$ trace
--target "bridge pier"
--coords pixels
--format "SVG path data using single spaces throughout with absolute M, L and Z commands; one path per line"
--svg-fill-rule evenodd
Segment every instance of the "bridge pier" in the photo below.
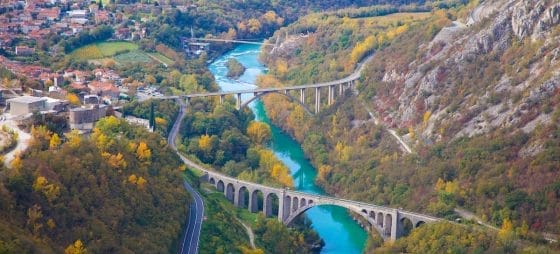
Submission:
M 239 110 L 240 110 L 241 106 L 241 93 L 237 93 L 236 96 L 236 109 Z
M 300 90 L 300 101 L 303 105 L 305 102 L 305 90 L 306 89 L 302 88 Z
M 320 88 L 318 87 L 316 87 L 315 90 L 316 91 L 315 96 L 316 96 L 315 99 L 315 112 L 317 115 L 320 111 Z
M 278 209 L 278 220 L 281 222 L 285 221 L 284 220 L 284 206 L 285 192 L 285 188 L 278 197 L 279 206 Z
M 343 90 L 343 84 L 338 84 L 339 90 L 339 96 L 342 96 L 344 91 Z
M 334 98 L 334 86 L 328 86 L 328 104 L 329 106 L 333 104 Z
M 219 98 L 220 105 L 223 105 L 224 101 L 224 99 L 225 95 L 220 95 Z

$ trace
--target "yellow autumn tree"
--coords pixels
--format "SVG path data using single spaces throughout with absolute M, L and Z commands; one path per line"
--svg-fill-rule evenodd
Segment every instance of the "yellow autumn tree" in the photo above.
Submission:
M 70 104 L 77 106 L 79 106 L 81 103 L 80 99 L 76 94 L 72 93 L 68 93 L 66 97 L 66 98 Z
M 206 153 L 209 153 L 213 148 L 212 140 L 210 136 L 208 135 L 202 135 L 199 139 L 198 141 L 198 145 L 201 150 Z
M 68 138 L 67 144 L 72 148 L 76 148 L 80 145 L 81 141 L 81 137 L 78 131 L 77 130 L 73 130 L 68 134 L 67 135 L 67 140 Z
M 84 245 L 81 240 L 77 239 L 74 243 L 69 245 L 65 250 L 65 254 L 83 254 L 87 253 L 87 251 Z
M 260 31 L 262 25 L 261 24 L 259 20 L 252 18 L 253 19 L 249 19 L 247 23 L 249 32 L 252 33 L 256 33 Z
M 49 148 L 52 149 L 56 149 L 61 144 L 61 140 L 58 134 L 54 133 L 51 137 L 51 138 L 49 142 Z
M 40 191 L 48 184 L 48 180 L 44 177 L 42 176 L 38 176 L 40 177 L 37 177 L 32 186 L 33 190 L 36 191 Z
M 60 194 L 60 187 L 56 184 L 52 183 L 54 184 L 49 184 L 44 187 L 43 189 L 43 193 L 49 202 L 51 202 L 58 198 Z
M 143 177 L 139 177 L 136 183 L 139 189 L 141 189 L 145 188 L 146 183 L 147 185 L 147 179 L 146 181 Z
M 168 123 L 167 120 L 166 120 L 163 118 L 159 117 L 155 117 L 155 121 L 157 126 L 162 126 L 166 127 Z
M 136 153 L 137 157 L 141 160 L 149 160 L 151 157 L 151 150 L 150 150 L 145 142 L 140 142 L 136 151 Z
M 498 232 L 498 240 L 505 246 L 511 246 L 513 243 L 515 239 L 515 233 L 512 222 L 507 218 L 503 220 L 502 226 Z
M 375 47 L 376 39 L 377 38 L 373 35 L 367 37 L 364 41 L 357 44 L 353 49 L 350 55 L 351 63 L 355 64 L 359 61 L 370 51 Z
M 134 184 L 136 184 L 138 179 L 136 175 L 134 174 L 130 175 L 128 178 L 128 182 Z
M 127 163 L 124 159 L 122 154 L 120 153 L 115 154 L 117 155 L 113 155 L 109 153 L 105 152 L 103 152 L 102 155 L 103 157 L 111 167 L 118 169 L 123 169 L 127 167 Z
M 23 165 L 23 161 L 21 159 L 19 154 L 15 156 L 13 160 L 12 160 L 10 165 L 12 169 L 16 171 L 17 174 L 21 169 Z
M 272 134 L 270 127 L 270 126 L 264 123 L 255 121 L 251 121 L 248 126 L 247 129 L 247 133 L 250 139 L 254 142 L 258 144 L 265 144 L 270 141 Z

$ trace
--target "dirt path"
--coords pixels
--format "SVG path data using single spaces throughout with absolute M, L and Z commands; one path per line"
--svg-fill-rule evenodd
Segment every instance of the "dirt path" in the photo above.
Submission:
M 397 134 L 395 130 L 387 128 L 388 132 L 394 137 L 403 151 L 409 154 L 410 154 L 413 152 L 409 145 Z M 366 105 L 363 101 L 362 103 L 363 107 L 368 111 L 369 116 L 373 119 L 375 124 L 377 125 L 381 124 L 380 123 L 376 117 L 374 115 L 370 109 Z
M 237 219 L 243 226 L 245 229 L 250 240 L 250 244 L 253 249 L 256 249 L 256 247 L 254 243 L 254 239 L 255 237 L 253 232 L 251 228 L 242 222 L 241 220 Z
M 24 151 L 28 146 L 31 139 L 31 135 L 30 134 L 23 131 L 18 128 L 14 121 L 10 120 L 2 120 L 4 121 L 0 121 L 0 125 L 5 125 L 14 130 L 18 133 L 18 139 L 16 147 L 9 152 L 4 155 L 4 163 L 8 168 L 13 158 L 14 160 L 15 156 Z

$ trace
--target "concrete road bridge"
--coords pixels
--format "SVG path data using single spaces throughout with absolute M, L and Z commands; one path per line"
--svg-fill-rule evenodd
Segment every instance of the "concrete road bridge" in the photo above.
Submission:
M 332 81 L 312 84 L 286 87 L 262 88 L 245 90 L 229 91 L 224 91 L 192 94 L 176 96 L 168 96 L 152 97 L 155 99 L 183 99 L 187 101 L 187 103 L 194 98 L 204 98 L 219 97 L 221 103 L 223 103 L 226 96 L 233 96 L 236 100 L 236 108 L 240 109 L 247 106 L 250 102 L 268 94 L 276 93 L 285 96 L 290 100 L 298 103 L 310 114 L 314 113 L 316 114 L 320 112 L 321 108 L 322 89 L 327 89 L 327 101 L 326 105 L 331 106 L 334 102 L 336 96 L 342 97 L 345 91 L 349 89 L 352 90 L 355 86 L 355 81 L 359 79 L 366 62 L 369 62 L 373 57 L 373 55 L 361 62 L 352 74 L 344 78 Z M 310 110 L 306 103 L 306 95 L 310 89 L 314 97 L 314 111 Z M 253 94 L 252 98 L 244 102 L 240 99 L 243 94 Z
M 361 202 L 321 195 L 306 193 L 283 188 L 276 188 L 232 178 L 216 172 L 202 169 L 204 173 L 203 179 L 212 185 L 236 206 L 242 208 L 246 208 L 251 212 L 263 212 L 266 217 L 276 216 L 283 224 L 288 225 L 298 216 L 313 207 L 323 205 L 331 205 L 343 207 L 361 216 L 370 225 L 362 225 L 368 230 L 377 230 L 384 239 L 394 240 L 404 235 L 408 224 L 409 230 L 417 227 L 425 223 L 431 223 L 441 220 L 432 216 Z

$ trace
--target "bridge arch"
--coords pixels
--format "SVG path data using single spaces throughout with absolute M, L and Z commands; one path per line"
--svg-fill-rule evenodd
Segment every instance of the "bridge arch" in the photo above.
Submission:
M 298 209 L 299 205 L 299 201 L 298 197 L 293 197 L 292 204 L 292 211 L 296 211 Z
M 384 222 L 383 215 L 381 212 L 378 212 L 377 215 L 377 224 L 379 227 L 383 227 L 384 226 Z
M 271 94 L 274 93 L 281 95 L 285 97 L 292 102 L 296 102 L 297 103 L 301 106 L 303 107 L 307 114 L 312 115 L 314 115 L 313 114 L 308 107 L 308 106 L 303 103 L 299 100 L 295 98 L 288 93 L 283 93 L 279 91 L 271 91 L 267 92 L 263 92 L 255 94 L 255 96 L 248 100 L 244 102 L 240 105 L 240 109 L 245 107 L 253 101 L 265 95 Z
M 305 198 L 302 197 L 300 200 L 300 202 L 299 207 L 303 207 L 306 206 L 307 203 Z
M 400 226 L 399 235 L 402 236 L 408 236 L 414 227 L 414 225 L 410 219 L 406 217 L 404 217 L 400 219 Z
M 240 208 L 249 208 L 250 204 L 249 205 L 250 199 L 249 194 L 250 192 L 246 186 L 241 186 L 238 190 L 236 195 L 237 197 L 237 201 L 235 205 Z
M 418 221 L 415 225 L 414 229 L 415 228 L 419 227 L 426 223 L 427 222 L 422 221 Z
M 226 197 L 229 201 L 233 203 L 235 199 L 235 188 L 233 184 L 234 183 L 228 183 L 226 189 Z
M 264 204 L 265 200 L 264 199 L 264 195 L 262 191 L 257 189 L 251 192 L 250 197 L 249 211 L 252 212 L 256 212 L 260 211 L 264 208 Z
M 384 225 L 383 230 L 384 236 L 389 236 L 391 235 L 392 225 L 393 225 L 392 220 L 393 219 L 391 214 L 386 214 L 385 217 Z
M 271 193 L 266 193 L 265 196 L 263 203 L 263 211 L 265 215 L 265 217 L 270 217 L 274 215 L 275 215 L 274 211 L 279 212 L 280 209 L 282 209 L 279 205 L 279 197 L 276 193 L 270 192 Z M 278 206 L 277 208 L 276 204 L 277 202 Z
M 216 183 L 214 178 L 212 176 L 209 180 L 209 183 L 213 185 L 217 184 Z
M 373 220 L 375 221 L 375 217 L 376 219 L 375 215 L 375 211 L 370 211 L 369 213 L 369 217 Z
M 218 192 L 222 192 L 223 193 L 225 189 L 225 186 L 223 181 L 221 180 L 219 180 L 216 185 L 217 190 Z
M 330 205 L 342 207 L 358 214 L 364 218 L 368 223 L 377 222 L 371 219 L 370 214 L 375 214 L 375 211 L 369 211 L 369 213 L 367 209 L 362 209 L 351 206 L 347 206 L 342 204 L 338 204 L 324 203 L 323 202 L 317 203 L 310 199 L 306 205 L 300 206 L 297 210 L 293 211 L 288 215 L 284 215 L 286 219 L 283 220 L 284 224 L 289 226 L 295 219 L 297 217 L 304 213 L 308 210 L 316 206 L 326 205 Z M 392 225 L 392 221 L 393 216 L 388 213 L 384 215 L 382 212 L 379 212 L 378 218 L 382 218 L 378 220 L 382 222 L 376 226 L 374 224 L 372 228 L 379 232 L 384 238 L 391 235 L 391 226 L 387 227 L 383 227 L 384 224 Z M 388 219 L 390 221 L 384 221 L 384 219 Z

